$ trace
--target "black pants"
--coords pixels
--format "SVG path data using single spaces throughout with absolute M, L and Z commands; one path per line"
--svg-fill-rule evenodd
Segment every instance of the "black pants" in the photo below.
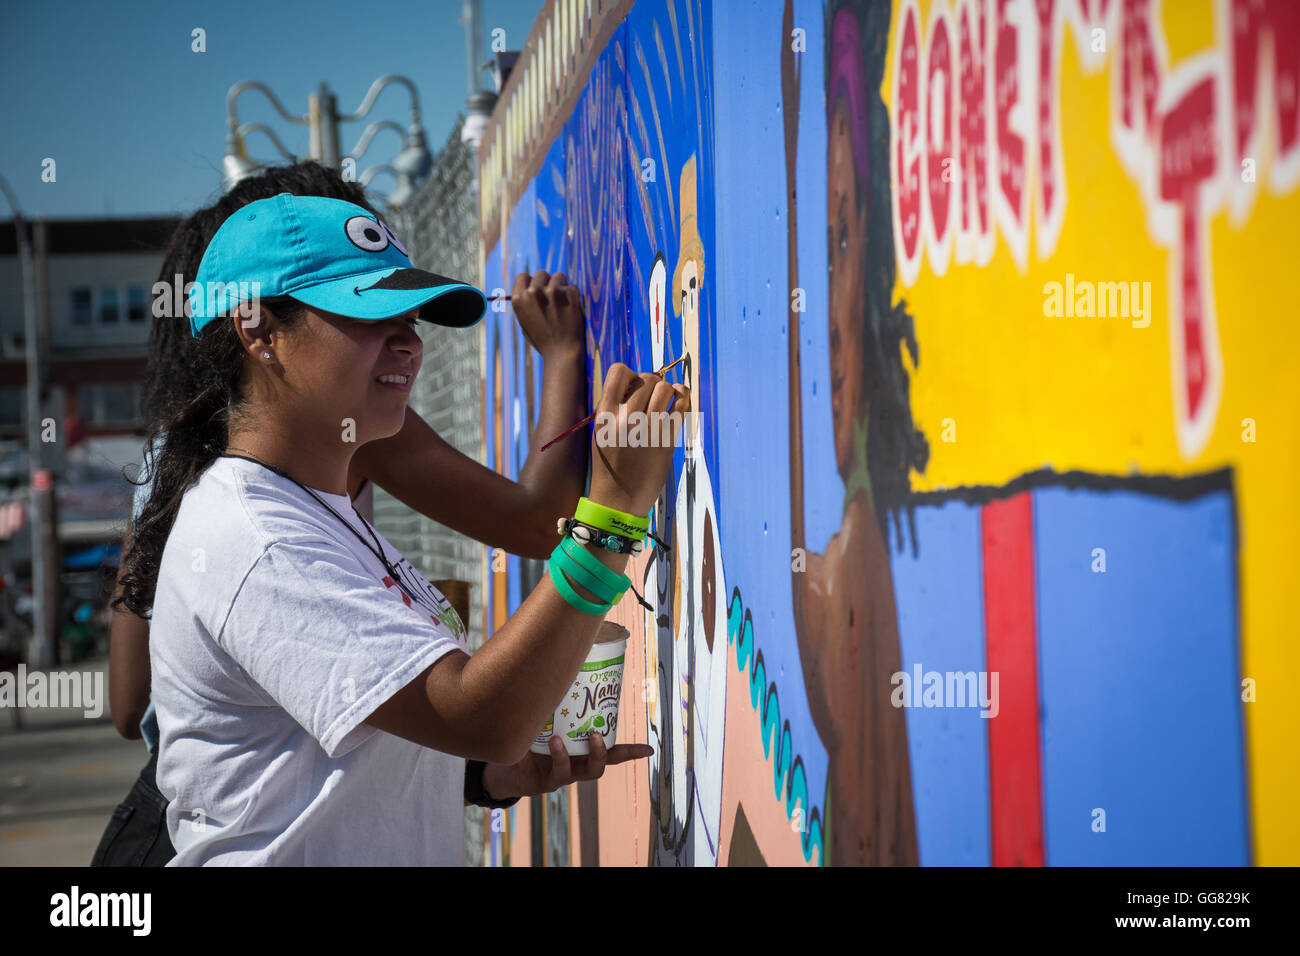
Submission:
M 164 866 L 176 854 L 167 830 L 165 813 L 168 802 L 156 785 L 157 752 L 154 752 L 124 801 L 115 808 L 90 865 L 117 867 Z

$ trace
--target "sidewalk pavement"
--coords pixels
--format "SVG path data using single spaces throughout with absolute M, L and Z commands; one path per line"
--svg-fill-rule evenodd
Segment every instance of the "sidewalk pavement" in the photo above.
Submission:
M 125 740 L 114 729 L 108 709 L 106 658 L 57 669 L 61 672 L 85 672 L 102 675 L 102 716 L 87 718 L 83 708 L 26 707 L 21 710 L 21 728 L 16 727 L 11 707 L 0 707 L 0 866 L 88 866 L 115 806 L 123 800 L 149 757 L 142 740 Z

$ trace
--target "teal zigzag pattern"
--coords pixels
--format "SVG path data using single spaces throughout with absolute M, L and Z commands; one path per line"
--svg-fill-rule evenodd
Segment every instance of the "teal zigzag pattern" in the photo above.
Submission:
M 743 607 L 739 587 L 733 589 L 728 612 L 728 642 L 735 645 L 738 671 L 748 671 L 751 704 L 760 714 L 765 757 L 772 760 L 774 772 L 774 793 L 778 800 L 785 799 L 787 819 L 792 817 L 798 803 L 803 809 L 806 821 L 801 838 L 802 850 L 805 860 L 811 862 L 814 847 L 818 850 L 819 865 L 824 859 L 822 807 L 810 806 L 804 764 L 801 757 L 793 756 L 789 721 L 781 719 L 779 696 L 775 683 L 768 683 L 762 650 L 756 649 L 751 612 Z

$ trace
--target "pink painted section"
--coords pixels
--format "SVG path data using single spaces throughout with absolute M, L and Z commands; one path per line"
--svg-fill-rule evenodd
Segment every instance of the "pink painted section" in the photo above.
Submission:
M 647 759 L 639 759 L 608 768 L 598 783 L 599 859 L 601 866 L 647 866 L 649 857 L 648 842 L 651 824 L 650 785 Z M 627 627 L 630 633 L 626 651 L 617 743 L 650 743 L 645 688 L 645 629 L 644 612 L 629 591 L 608 619 Z M 629 562 L 625 573 L 639 588 L 649 559 L 647 552 Z
M 803 859 L 800 834 L 795 830 L 793 821 L 786 816 L 783 802 L 774 791 L 772 760 L 764 754 L 762 725 L 758 711 L 751 704 L 748 674 L 737 667 L 735 645 L 728 643 L 728 661 L 724 751 L 726 755 L 722 785 L 719 866 L 732 866 L 731 855 L 738 812 L 743 810 L 764 861 L 770 866 L 820 866 L 819 854 L 814 852 L 811 864 Z

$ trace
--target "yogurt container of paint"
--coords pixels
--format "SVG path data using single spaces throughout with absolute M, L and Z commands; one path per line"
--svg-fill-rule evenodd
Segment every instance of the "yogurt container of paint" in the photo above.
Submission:
M 626 628 L 606 620 L 601 624 L 585 661 L 547 723 L 530 747 L 532 752 L 548 756 L 550 737 L 559 734 L 569 755 L 587 755 L 590 749 L 589 738 L 599 733 L 608 749 L 614 745 L 616 740 L 624 661 L 628 632 Z

